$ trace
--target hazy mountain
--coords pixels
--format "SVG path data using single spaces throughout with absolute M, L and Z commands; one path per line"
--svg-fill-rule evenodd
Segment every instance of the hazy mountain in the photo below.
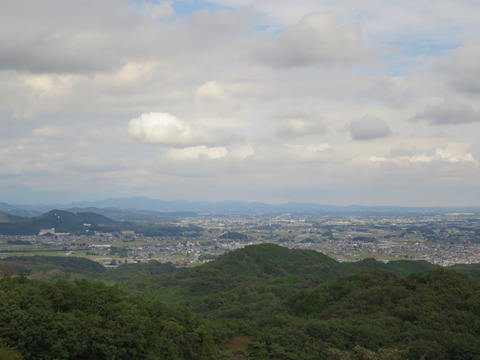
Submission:
M 0 224 L 0 234 L 19 235 L 29 235 L 38 234 L 41 229 L 49 229 L 54 228 L 56 232 L 61 232 L 79 234 L 84 234 L 89 231 L 98 231 L 115 229 L 119 230 L 127 228 L 131 224 L 118 222 L 99 214 L 84 212 L 75 213 L 57 209 L 48 212 L 39 216 L 31 217 L 26 217 L 12 216 L 5 213 L 0 214 L 0 218 L 4 220 Z
M 0 209 L 13 215 L 30 216 L 53 209 L 86 209 L 91 208 L 117 210 L 137 210 L 167 212 L 167 216 L 182 215 L 178 212 L 191 212 L 187 216 L 193 215 L 192 212 L 229 213 L 239 213 L 243 214 L 258 213 L 281 213 L 304 214 L 335 215 L 379 215 L 386 216 L 391 215 L 414 216 L 425 214 L 453 212 L 480 212 L 480 206 L 474 207 L 410 207 L 388 206 L 363 206 L 359 205 L 341 206 L 326 205 L 310 202 L 292 202 L 280 204 L 269 204 L 260 202 L 232 201 L 227 200 L 218 202 L 177 200 L 171 201 L 153 199 L 146 197 L 130 197 L 126 198 L 111 198 L 103 200 L 89 202 L 85 201 L 61 205 L 57 204 L 21 205 L 12 205 L 0 202 Z

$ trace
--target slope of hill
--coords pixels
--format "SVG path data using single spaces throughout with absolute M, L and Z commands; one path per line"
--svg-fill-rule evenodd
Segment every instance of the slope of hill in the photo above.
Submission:
M 63 281 L 52 283 L 30 280 L 22 277 L 0 279 L 0 359 L 63 359 L 67 360 L 92 359 L 156 359 L 197 360 L 216 359 L 216 347 L 213 341 L 208 324 L 197 316 L 187 311 L 155 302 L 148 302 L 100 282 L 90 282 L 83 280 L 70 283 Z
M 268 293 L 283 298 L 289 296 L 294 292 L 303 290 L 321 283 L 327 280 L 374 269 L 379 269 L 393 272 L 400 275 L 404 275 L 433 269 L 437 266 L 422 262 L 410 261 L 394 262 L 390 264 L 386 264 L 370 259 L 354 263 L 341 263 L 323 254 L 310 250 L 290 249 L 273 244 L 262 244 L 249 246 L 222 255 L 216 260 L 209 263 L 175 273 L 165 275 L 137 277 L 122 284 L 125 289 L 149 298 L 155 298 L 174 303 L 180 303 L 188 306 L 193 310 L 210 317 L 215 317 L 232 310 L 231 304 L 246 288 L 251 289 L 253 293 Z M 243 297 L 245 308 L 249 302 L 256 302 L 254 298 L 247 301 L 247 297 Z M 252 311 L 244 309 L 244 315 Z
M 58 256 L 43 256 L 35 255 L 33 256 L 16 256 L 0 259 L 0 276 L 14 276 L 18 275 L 25 276 L 35 279 L 54 281 L 61 279 L 65 279 L 69 280 L 81 278 L 103 280 L 110 282 L 118 282 L 125 281 L 140 276 L 162 274 L 179 271 L 179 269 L 169 263 L 162 263 L 154 261 L 149 263 L 133 264 L 127 264 L 113 268 L 106 268 L 98 263 L 89 259 L 70 256 L 66 257 Z
M 227 354 L 232 349 L 231 359 L 358 359 L 362 358 L 381 359 L 473 359 L 480 349 L 480 341 L 476 337 L 480 320 L 480 281 L 424 262 L 402 261 L 385 264 L 369 259 L 355 263 L 341 263 L 315 252 L 282 248 L 271 244 L 251 246 L 223 255 L 216 261 L 174 274 L 137 278 L 125 283 L 125 288 L 147 297 L 159 298 L 174 303 L 179 303 L 211 320 L 216 324 L 219 338 L 226 343 Z
M 72 257 L 50 256 L 43 256 L 36 255 L 32 256 L 17 256 L 0 259 L 0 275 L 21 275 L 39 279 L 49 279 L 54 280 L 64 278 L 91 278 L 99 276 L 107 270 L 101 265 L 93 261 L 84 258 Z
M 58 358 L 74 358 L 90 346 L 80 342 L 74 349 L 68 345 L 77 333 L 92 328 L 87 337 L 92 344 L 101 344 L 95 351 L 113 352 L 118 355 L 121 348 L 130 346 L 137 356 L 144 356 L 137 343 L 128 345 L 122 339 L 140 341 L 150 353 L 170 351 L 168 358 L 182 359 L 237 360 L 257 359 L 266 360 L 345 360 L 356 359 L 391 360 L 424 359 L 469 360 L 478 358 L 480 348 L 480 280 L 448 269 L 441 269 L 425 262 L 399 261 L 385 264 L 369 259 L 353 263 L 340 263 L 318 252 L 285 248 L 271 244 L 249 246 L 223 255 L 215 261 L 193 268 L 162 275 L 151 275 L 168 269 L 156 264 L 134 264 L 116 269 L 116 275 L 106 270 L 97 277 L 122 281 L 119 286 L 141 296 L 143 300 L 99 284 L 77 281 L 72 285 L 62 282 L 52 284 L 32 283 L 39 291 L 19 287 L 26 279 L 0 281 L 0 307 L 14 306 L 16 318 L 0 311 L 0 339 L 26 354 L 34 348 L 41 352 L 54 351 Z M 58 344 L 42 338 L 43 329 L 49 325 L 62 330 Z M 30 318 L 15 306 L 32 302 L 32 295 L 37 310 L 47 303 L 47 312 L 28 312 Z M 153 304 L 160 327 L 149 323 L 150 312 L 142 304 Z M 190 309 L 179 311 L 158 303 L 158 298 Z M 27 338 L 34 344 L 47 344 L 39 350 L 33 346 L 16 340 Z M 78 262 L 69 268 L 90 268 L 88 262 Z M 157 342 L 158 348 L 145 345 L 147 340 Z M 189 311 L 199 314 L 207 320 L 195 319 Z M 215 355 L 215 344 L 222 350 L 219 356 Z M 15 327 L 1 326 L 15 320 Z M 169 338 L 155 336 L 159 333 L 169 334 Z M 79 319 L 88 320 L 84 329 Z M 113 337 L 106 338 L 106 328 Z M 142 275 L 131 280 L 132 274 Z M 145 326 L 150 326 L 150 331 L 144 332 Z M 43 261 L 38 257 L 38 267 Z M 67 270 L 70 264 L 62 264 Z
M 22 217 L 18 216 L 12 215 L 4 211 L 0 211 L 0 223 L 5 223 L 22 221 L 23 219 Z
M 38 234 L 41 229 L 47 229 L 54 228 L 56 232 L 79 234 L 84 234 L 90 231 L 101 230 L 99 231 L 121 230 L 131 227 L 132 223 L 122 222 L 117 222 L 102 215 L 89 212 L 83 212 L 77 213 L 61 210 L 52 210 L 39 216 L 31 217 L 23 217 L 7 215 L 2 216 L 3 222 L 0 222 L 0 234 L 17 235 L 31 235 Z
M 238 250 L 223 254 L 214 261 L 191 269 L 164 276 L 142 277 L 135 279 L 123 285 L 128 289 L 135 292 L 139 291 L 146 295 L 153 297 L 159 297 L 165 300 L 174 300 L 178 294 L 172 291 L 173 288 L 180 289 L 183 295 L 198 296 L 214 292 L 224 292 L 240 286 L 252 285 L 267 279 L 300 275 L 305 278 L 314 277 L 322 280 L 352 273 L 351 267 L 347 264 L 340 263 L 318 252 L 305 250 L 292 250 L 272 244 L 260 244 L 246 247 Z M 164 290 L 168 288 L 168 293 Z

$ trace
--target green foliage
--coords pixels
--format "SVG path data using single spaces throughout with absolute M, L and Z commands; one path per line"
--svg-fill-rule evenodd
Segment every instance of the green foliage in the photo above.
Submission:
M 244 234 L 237 232 L 228 232 L 226 233 L 225 233 L 220 236 L 219 235 L 219 239 L 223 239 L 240 240 L 248 240 L 248 237 Z
M 0 339 L 0 360 L 22 360 L 23 358 L 22 356 L 16 349 L 9 346 L 4 343 L 2 339 Z
M 71 283 L 60 281 L 55 284 L 18 278 L 6 278 L 0 280 L 0 337 L 7 347 L 15 347 L 25 358 L 32 359 L 183 359 L 193 360 L 209 358 L 215 359 L 216 348 L 211 336 L 209 326 L 198 317 L 182 308 L 175 308 L 156 302 L 148 302 L 132 296 L 114 287 L 107 286 L 102 283 L 82 280 Z
M 332 360 L 402 360 L 406 359 L 405 351 L 401 351 L 395 348 L 382 348 L 375 352 L 364 348 L 360 346 L 355 346 L 352 351 L 335 349 L 331 349 L 332 356 Z
M 200 236 L 203 232 L 202 228 L 194 225 L 182 226 L 175 225 L 171 224 L 149 224 L 145 225 L 137 225 L 137 230 L 146 236 L 157 236 L 161 237 L 166 236 L 172 237 L 173 236 L 179 236 L 196 237 Z
M 156 275 L 179 271 L 180 270 L 170 263 L 161 263 L 157 261 L 152 261 L 148 263 L 132 263 L 126 264 L 113 268 L 107 269 L 100 274 L 98 274 L 98 278 L 105 280 L 119 282 L 129 280 L 139 276 L 152 275 Z
M 5 258 L 0 261 L 0 273 L 7 275 L 22 275 L 45 279 L 49 278 L 54 280 L 64 278 L 62 279 L 84 277 L 92 278 L 100 276 L 105 272 L 105 268 L 101 265 L 93 261 L 83 258 L 75 257 L 45 256 L 34 255 L 36 256 L 17 256 Z
M 94 231 L 118 231 L 127 229 L 134 225 L 124 222 L 117 222 L 102 215 L 88 212 L 81 212 L 77 214 L 68 211 L 58 210 L 52 210 L 42 215 L 30 218 L 26 217 L 15 217 L 11 216 L 7 218 L 3 217 L 4 221 L 0 221 L 0 234 L 21 235 L 33 235 L 38 234 L 40 229 L 46 229 L 55 228 L 56 232 L 72 233 L 77 234 L 87 234 Z M 86 223 L 90 224 L 88 228 L 83 225 Z
M 358 263 L 339 263 L 321 254 L 300 250 L 289 250 L 269 243 L 245 248 L 220 256 L 216 261 L 191 269 L 172 274 L 134 279 L 126 284 L 127 288 L 162 299 L 181 303 L 214 322 L 216 340 L 229 345 L 229 339 L 248 338 L 248 342 L 241 348 L 225 354 L 225 359 L 291 359 L 302 360 L 333 359 L 473 359 L 480 350 L 480 341 L 476 338 L 480 332 L 480 282 L 452 271 L 439 270 L 399 277 L 417 271 L 426 271 L 440 268 L 424 262 L 401 261 L 384 264 L 370 258 Z
M 340 263 L 324 255 L 311 251 L 286 249 L 272 244 L 263 244 L 244 248 L 221 256 L 215 261 L 193 268 L 171 273 L 162 273 L 173 269 L 164 264 L 128 264 L 99 274 L 103 279 L 122 281 L 118 287 L 82 280 L 51 283 L 8 277 L 0 281 L 0 338 L 7 347 L 29 359 L 123 359 L 132 358 L 153 359 L 292 360 L 351 360 L 363 359 L 408 360 L 425 359 L 480 360 L 480 280 L 423 262 L 401 261 L 385 264 L 370 258 L 356 263 Z M 143 297 L 137 297 L 121 290 L 120 286 Z M 77 269 L 88 264 L 73 264 Z

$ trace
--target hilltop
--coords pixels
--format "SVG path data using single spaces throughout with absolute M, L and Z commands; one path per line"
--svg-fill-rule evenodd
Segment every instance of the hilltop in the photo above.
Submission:
M 351 263 L 339 262 L 321 253 L 312 250 L 290 249 L 274 244 L 262 244 L 248 246 L 222 255 L 216 260 L 199 266 L 174 273 L 154 276 L 141 276 L 126 282 L 122 286 L 132 292 L 151 298 L 156 298 L 169 302 L 189 304 L 197 311 L 211 311 L 210 306 L 206 305 L 209 297 L 234 293 L 246 287 L 264 286 L 275 287 L 275 291 L 288 293 L 292 289 L 298 289 L 307 288 L 325 281 L 370 270 L 380 270 L 387 271 L 400 275 L 405 275 L 437 269 L 441 267 L 422 261 L 394 261 L 387 264 L 371 259 Z M 230 307 L 226 301 L 222 306 Z M 219 312 L 219 307 L 214 310 Z
M 28 217 L 15 216 L 4 212 L 0 212 L 0 235 L 38 235 L 41 229 L 54 229 L 55 233 L 66 233 L 78 235 L 88 235 L 92 234 L 96 231 L 103 232 L 117 232 L 125 230 L 131 230 L 142 233 L 147 236 L 177 235 L 187 233 L 193 236 L 197 235 L 203 231 L 201 227 L 190 225 L 184 226 L 180 226 L 164 223 L 136 223 L 128 221 L 118 221 L 94 212 L 84 212 L 80 211 L 76 212 L 55 209 L 38 216 Z
M 39 233 L 41 229 L 55 229 L 55 232 L 60 233 L 85 234 L 91 231 L 95 231 L 120 230 L 125 229 L 132 225 L 131 223 L 122 222 L 118 222 L 99 214 L 88 212 L 81 212 L 77 213 L 61 210 L 51 210 L 39 216 L 29 217 L 14 216 L 4 213 L 0 213 L 0 234 L 9 235 L 34 235 Z
M 421 261 L 396 261 L 385 264 L 370 258 L 353 263 L 342 263 L 315 251 L 284 248 L 274 244 L 251 245 L 225 254 L 214 261 L 194 268 L 176 269 L 167 264 L 128 264 L 115 269 L 99 270 L 97 265 L 85 259 L 42 257 L 21 257 L 6 259 L 0 263 L 23 264 L 24 275 L 34 278 L 43 271 L 48 279 L 59 270 L 76 278 L 80 276 L 115 281 L 117 285 L 111 289 L 100 283 L 75 280 L 72 286 L 63 281 L 30 283 L 24 278 L 4 278 L 0 283 L 7 295 L 15 295 L 8 302 L 15 311 L 4 321 L 17 321 L 20 327 L 3 329 L 2 339 L 28 357 L 29 351 L 41 351 L 47 359 L 51 353 L 66 359 L 72 359 L 89 347 L 71 335 L 80 328 L 87 332 L 87 338 L 103 353 L 120 354 L 127 343 L 122 339 L 131 339 L 129 332 L 138 328 L 140 339 L 159 339 L 159 348 L 145 347 L 150 352 L 168 353 L 176 359 L 243 360 L 249 359 L 276 360 L 331 360 L 368 359 L 379 360 L 442 359 L 461 360 L 474 359 L 480 350 L 478 335 L 480 292 L 480 280 L 460 273 Z M 50 320 L 55 320 L 55 329 L 64 329 L 56 346 L 50 336 L 46 346 L 40 347 L 44 342 L 38 334 L 44 334 Z M 21 313 L 22 296 L 28 296 L 28 303 L 34 302 L 36 309 L 46 306 L 41 317 L 35 318 L 35 314 L 25 319 Z M 454 266 L 464 272 L 478 273 L 478 266 Z M 160 316 L 161 327 L 152 326 L 150 316 Z M 142 350 L 136 344 L 127 350 L 140 354 Z M 110 332 L 116 336 L 99 338 L 94 335 Z M 26 272 L 28 261 L 35 271 Z M 28 338 L 33 340 L 25 343 L 14 340 Z M 168 341 L 157 335 L 169 333 Z M 83 326 L 78 317 L 90 320 Z

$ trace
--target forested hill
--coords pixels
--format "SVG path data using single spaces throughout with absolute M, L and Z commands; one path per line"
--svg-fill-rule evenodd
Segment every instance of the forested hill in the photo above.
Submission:
M 7 277 L 0 280 L 0 360 L 41 359 L 87 360 L 94 359 L 156 359 L 199 360 L 216 359 L 217 349 L 214 343 L 209 324 L 198 316 L 183 309 L 166 305 L 158 302 L 148 302 L 100 282 L 90 282 L 83 280 L 72 283 L 60 281 L 53 284 L 41 281 L 29 280 L 23 277 L 11 278 Z
M 386 264 L 370 259 L 352 263 L 341 263 L 314 251 L 290 249 L 271 244 L 251 246 L 224 254 L 215 261 L 200 266 L 171 273 L 157 274 L 174 270 L 155 264 L 133 264 L 110 271 L 93 271 L 86 260 L 65 264 L 50 257 L 46 265 L 39 256 L 31 262 L 37 266 L 31 277 L 54 266 L 63 266 L 64 273 L 83 274 L 117 283 L 112 287 L 99 281 L 81 280 L 48 282 L 7 276 L 0 280 L 0 355 L 9 353 L 9 359 L 144 359 L 205 360 L 348 360 L 357 359 L 388 360 L 476 360 L 480 351 L 480 280 L 452 270 L 417 261 L 399 261 Z M 462 266 L 458 270 L 476 272 L 478 267 Z M 26 261 L 23 257 L 12 261 L 17 262 Z
M 117 221 L 100 214 L 92 212 L 75 212 L 60 210 L 51 210 L 39 216 L 31 217 L 23 217 L 10 215 L 0 211 L 0 235 L 38 235 L 41 229 L 53 229 L 57 233 L 68 233 L 78 235 L 88 235 L 92 234 L 96 231 L 105 232 L 118 232 L 124 230 L 131 230 L 149 236 L 173 236 L 184 235 L 195 236 L 201 233 L 203 229 L 195 225 L 181 226 L 167 223 L 157 224 L 153 224 L 135 223 L 127 221 Z
M 138 277 L 122 285 L 130 291 L 135 292 L 141 292 L 143 296 L 158 297 L 164 300 L 178 300 L 183 297 L 207 295 L 213 292 L 223 292 L 243 286 L 249 286 L 273 279 L 280 283 L 298 282 L 300 284 L 316 284 L 326 280 L 354 274 L 368 270 L 381 270 L 390 271 L 399 275 L 404 275 L 436 269 L 440 267 L 423 261 L 393 261 L 386 264 L 372 259 L 368 259 L 351 263 L 339 262 L 321 253 L 312 250 L 290 249 L 273 244 L 259 244 L 245 247 L 222 255 L 212 262 L 183 271 L 166 275 Z
M 91 231 L 123 230 L 133 225 L 123 222 L 117 222 L 102 215 L 89 212 L 82 212 L 76 213 L 60 210 L 52 210 L 42 215 L 33 217 L 24 217 L 8 215 L 7 213 L 0 214 L 0 228 L 0 234 L 13 235 L 37 235 L 41 229 L 50 229 L 54 228 L 55 232 L 62 233 L 85 234 Z

